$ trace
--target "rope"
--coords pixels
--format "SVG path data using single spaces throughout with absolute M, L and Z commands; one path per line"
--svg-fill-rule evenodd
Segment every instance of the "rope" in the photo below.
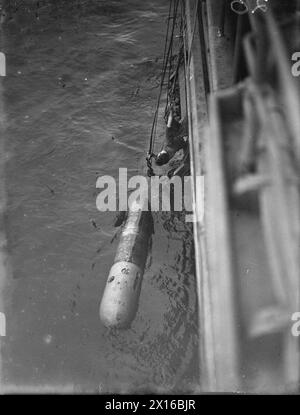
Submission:
M 172 49 L 174 34 L 176 23 L 177 12 L 179 0 L 171 1 L 169 6 L 168 19 L 167 30 L 165 40 L 163 59 L 161 80 L 160 83 L 159 92 L 156 105 L 150 136 L 148 153 L 146 158 L 148 170 L 148 176 L 155 175 L 152 166 L 152 158 L 155 156 L 153 152 L 154 147 L 154 143 L 156 136 L 156 131 L 158 119 L 158 115 L 162 93 L 166 74 L 168 65 L 172 54 Z M 170 26 L 170 20 L 172 20 L 172 25 L 170 38 L 169 40 Z M 171 16 L 172 10 L 173 5 L 173 16 Z M 170 78 L 170 71 L 169 73 L 169 80 Z
M 190 44 L 188 52 L 188 68 L 190 65 L 191 55 L 191 51 L 193 44 L 194 37 L 195 33 L 196 25 L 198 14 L 198 8 L 200 1 L 198 0 L 197 3 L 196 7 L 194 20 L 193 25 L 192 35 Z
M 184 34 L 186 30 L 186 22 L 184 18 L 184 0 L 182 0 L 181 5 L 181 14 L 182 24 L 181 28 L 182 34 L 183 44 L 184 64 L 184 69 L 185 89 L 185 96 L 186 110 L 188 107 L 188 102 L 187 83 L 187 74 L 186 55 L 186 45 L 185 38 Z
M 164 79 L 164 75 L 166 70 L 167 54 L 167 42 L 169 34 L 170 21 L 171 17 L 171 13 L 172 1 L 170 1 L 168 17 L 167 31 L 165 41 L 162 70 L 162 76 L 160 84 L 160 89 L 157 102 L 156 110 L 154 114 L 154 118 L 151 131 L 148 155 L 151 155 L 153 150 L 153 143 L 155 126 L 158 110 L 158 108 L 162 91 L 162 86 Z

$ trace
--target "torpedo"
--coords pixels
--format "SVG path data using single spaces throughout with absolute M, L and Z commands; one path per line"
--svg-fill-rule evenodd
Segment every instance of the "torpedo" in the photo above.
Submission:
M 114 262 L 110 270 L 100 306 L 100 319 L 106 327 L 115 328 L 129 328 L 137 312 L 142 282 L 151 236 L 153 232 L 153 220 L 151 212 L 147 209 L 142 209 L 142 206 L 135 203 L 129 207 L 128 214 L 121 235 Z

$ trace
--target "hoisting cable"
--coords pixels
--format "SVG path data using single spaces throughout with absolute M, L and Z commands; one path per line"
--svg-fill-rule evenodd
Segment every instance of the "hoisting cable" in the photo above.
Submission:
M 184 63 L 183 67 L 184 71 L 185 87 L 185 94 L 186 108 L 188 109 L 189 96 L 188 89 L 188 80 L 190 77 L 190 66 L 191 58 L 192 52 L 191 54 L 192 49 L 197 20 L 199 1 L 197 3 L 191 36 L 190 44 L 188 45 L 187 29 L 185 11 L 185 4 L 184 0 L 181 0 L 181 22 L 182 20 L 181 29 L 181 35 L 183 42 L 183 57 L 184 55 L 183 61 Z M 190 124 L 190 113 L 188 117 Z
M 148 153 L 146 158 L 148 170 L 147 173 L 149 177 L 154 175 L 152 164 L 152 159 L 155 155 L 153 152 L 154 147 L 154 143 L 156 135 L 156 130 L 158 119 L 158 115 L 162 93 L 165 79 L 165 77 L 172 48 L 174 34 L 176 22 L 177 12 L 179 0 L 176 0 L 173 5 L 173 16 L 171 16 L 172 8 L 172 0 L 171 0 L 169 8 L 167 29 L 165 41 L 161 79 L 159 88 L 159 92 L 157 100 L 155 112 L 150 135 L 149 148 Z M 169 44 L 168 46 L 168 41 L 170 29 L 170 20 L 173 20 Z
M 186 54 L 187 54 L 185 38 L 186 26 L 186 22 L 184 14 L 184 0 L 181 0 L 181 26 L 180 31 L 182 39 L 183 45 L 183 60 L 184 66 L 183 64 L 185 85 L 184 91 L 185 93 L 185 104 L 186 110 L 188 107 L 188 102 L 187 83 L 187 75 L 186 58 Z
M 197 20 L 198 14 L 198 7 L 200 2 L 198 0 L 196 7 L 194 20 L 193 25 L 193 29 L 191 35 L 191 39 L 188 52 L 188 70 L 190 66 L 191 56 L 191 52 L 193 44 L 194 38 L 196 27 Z

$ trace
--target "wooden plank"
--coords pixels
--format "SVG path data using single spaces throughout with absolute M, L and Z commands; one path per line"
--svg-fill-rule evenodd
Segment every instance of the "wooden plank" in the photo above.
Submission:
M 205 195 L 196 185 L 194 180 L 193 194 L 194 212 L 196 220 L 194 224 L 194 233 L 197 279 L 197 286 L 199 306 L 200 344 L 201 387 L 203 391 L 217 392 L 232 391 L 238 389 L 237 370 L 237 352 L 231 308 L 231 297 L 232 293 L 229 281 L 231 277 L 230 264 L 230 257 L 225 247 L 221 255 L 217 247 L 223 246 L 222 241 L 229 247 L 227 242 L 228 232 L 226 218 L 226 210 L 222 203 L 211 200 L 208 205 L 208 216 L 212 215 L 210 223 L 218 223 L 222 234 L 212 232 L 210 241 L 213 245 L 207 246 L 206 221 L 202 220 L 201 206 L 203 206 Z M 187 50 L 191 51 L 188 70 L 186 75 L 188 102 L 190 150 L 191 156 L 191 173 L 194 178 L 203 174 L 207 167 L 212 172 L 222 175 L 221 168 L 216 170 L 214 166 L 205 166 L 203 162 L 203 153 L 205 137 L 205 129 L 208 121 L 206 88 L 203 67 L 203 57 L 207 54 L 206 45 L 200 44 L 199 31 L 199 23 L 196 19 L 199 5 L 201 6 L 202 2 L 187 0 L 186 5 L 187 35 Z M 205 184 L 205 192 L 215 188 L 215 184 L 219 182 L 218 189 L 222 192 L 221 181 L 215 181 L 215 177 L 209 177 L 215 183 L 211 186 Z M 218 150 L 213 149 L 208 164 L 214 164 L 213 153 Z M 210 144 L 218 146 L 218 136 Z M 208 252 L 210 248 L 211 262 L 208 264 Z M 203 54 L 201 47 L 205 49 Z M 211 135 L 207 141 L 211 141 Z
M 200 193 L 196 185 L 196 176 L 201 176 L 203 172 L 203 167 L 201 159 L 201 144 L 203 143 L 204 129 L 207 119 L 207 108 L 200 49 L 200 41 L 198 33 L 196 10 L 200 3 L 196 0 L 187 0 L 185 3 L 186 27 L 187 31 L 185 35 L 184 40 L 186 47 L 186 51 L 190 51 L 190 56 L 188 56 L 188 66 L 186 70 L 187 100 L 187 110 L 189 117 L 189 135 L 191 174 L 193 178 L 192 187 L 194 218 L 193 227 L 194 233 L 195 255 L 197 286 L 197 293 L 199 312 L 199 326 L 200 330 L 199 337 L 200 372 L 201 374 L 200 382 L 202 391 L 213 391 L 215 387 L 214 362 L 211 345 L 213 341 L 210 320 L 210 307 L 208 277 L 206 260 L 205 243 L 203 237 L 203 224 L 199 207 L 202 202 L 204 195 Z
M 213 340 L 212 346 L 214 351 L 216 386 L 216 391 L 234 391 L 239 389 L 238 360 L 237 322 L 234 297 L 235 290 L 233 282 L 234 272 L 232 260 L 231 241 L 227 199 L 227 187 L 224 173 L 222 141 L 222 127 L 220 121 L 219 105 L 218 98 L 213 95 L 210 101 L 210 126 L 205 149 L 207 170 L 205 183 L 206 183 L 205 223 L 206 227 L 208 259 L 209 281 L 210 288 Z
M 225 18 L 224 36 L 220 36 L 220 31 L 219 22 L 222 20 L 220 15 L 223 11 L 223 9 L 220 5 L 220 0 L 206 0 L 207 10 L 208 45 L 209 46 L 211 78 L 211 90 L 215 91 L 226 88 L 231 86 L 233 82 L 233 63 L 234 45 L 231 31 L 232 29 L 227 18 Z M 224 9 L 226 14 L 228 8 Z

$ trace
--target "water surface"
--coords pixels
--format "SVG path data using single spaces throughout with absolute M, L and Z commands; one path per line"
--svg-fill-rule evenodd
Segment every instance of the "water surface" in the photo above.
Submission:
M 139 311 L 131 329 L 126 331 L 109 331 L 102 326 L 98 316 L 99 303 L 116 250 L 117 238 L 112 241 L 116 230 L 113 226 L 114 214 L 98 212 L 96 208 L 96 178 L 105 174 L 117 177 L 119 167 L 127 167 L 130 174 L 142 173 L 158 88 L 168 1 L 154 0 L 143 2 L 135 0 L 103 1 L 75 1 L 39 2 L 39 8 L 24 3 L 16 10 L 12 9 L 2 27 L 2 48 L 7 58 L 7 77 L 3 80 L 4 90 L 5 132 L 2 138 L 5 148 L 5 181 L 7 196 L 5 223 L 11 269 L 7 277 L 5 295 L 5 310 L 7 321 L 7 336 L 2 339 L 2 387 L 9 391 L 127 392 L 193 392 L 198 386 L 196 293 L 191 229 L 178 218 L 167 213 L 154 215 L 155 233 L 142 288 Z

